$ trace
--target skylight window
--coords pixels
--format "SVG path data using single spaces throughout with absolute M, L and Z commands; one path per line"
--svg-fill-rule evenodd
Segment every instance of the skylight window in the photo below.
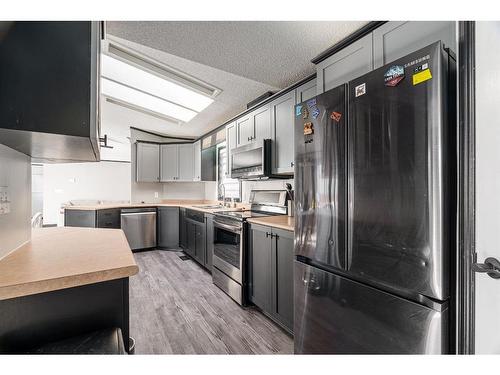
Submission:
M 162 115 L 170 119 L 180 122 L 188 122 L 212 103 L 219 90 L 194 78 L 168 67 L 111 44 L 107 44 L 107 53 L 101 56 L 101 90 L 102 94 L 118 101 L 152 112 Z
M 105 95 L 122 102 L 128 103 L 165 116 L 169 118 L 184 122 L 188 122 L 196 116 L 197 112 L 192 110 L 175 104 L 152 95 L 110 80 L 106 78 L 101 78 L 101 92 Z

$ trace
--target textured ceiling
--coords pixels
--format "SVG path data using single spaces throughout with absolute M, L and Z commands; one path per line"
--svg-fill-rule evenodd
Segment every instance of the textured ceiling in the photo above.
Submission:
M 222 90 L 213 103 L 201 112 L 190 122 L 180 125 L 158 119 L 158 118 L 112 104 L 107 105 L 102 108 L 102 123 L 111 122 L 116 123 L 118 119 L 127 128 L 131 126 L 168 135 L 179 136 L 192 136 L 196 137 L 204 134 L 217 127 L 232 117 L 246 109 L 246 104 L 266 91 L 277 91 L 277 88 L 198 63 L 119 38 L 110 36 L 109 39 L 117 42 L 154 59 L 200 79 Z
M 163 22 L 106 22 L 107 33 L 157 49 L 177 56 L 276 87 L 283 88 L 314 72 L 314 65 L 309 62 L 315 56 L 353 32 L 363 26 L 367 22 L 283 21 L 165 21 Z
M 280 90 L 315 72 L 314 65 L 309 61 L 315 56 L 367 23 L 365 22 L 231 22 L 176 22 L 172 21 L 156 22 L 120 22 L 106 22 L 107 37 L 139 52 L 202 80 L 222 90 L 213 103 L 188 123 L 180 125 L 171 123 L 133 110 L 106 103 L 102 109 L 102 126 L 123 127 L 124 134 L 130 126 L 174 136 L 200 136 L 215 128 L 246 109 L 246 104 L 266 92 Z

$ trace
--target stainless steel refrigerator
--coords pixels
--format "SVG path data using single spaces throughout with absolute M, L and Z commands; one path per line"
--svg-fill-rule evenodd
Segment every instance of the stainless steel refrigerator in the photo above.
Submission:
M 450 312 L 454 230 L 455 186 L 454 57 L 438 42 L 296 106 L 295 111 L 295 191 L 296 207 L 295 240 L 295 283 L 294 340 L 296 353 L 450 353 L 452 322 Z

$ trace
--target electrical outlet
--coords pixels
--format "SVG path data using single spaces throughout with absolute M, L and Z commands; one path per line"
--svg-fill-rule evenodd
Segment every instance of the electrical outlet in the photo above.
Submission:
M 10 213 L 10 202 L 9 191 L 7 186 L 0 186 L 0 215 Z
M 157 192 L 155 192 L 154 195 L 155 198 L 159 198 L 159 193 Z

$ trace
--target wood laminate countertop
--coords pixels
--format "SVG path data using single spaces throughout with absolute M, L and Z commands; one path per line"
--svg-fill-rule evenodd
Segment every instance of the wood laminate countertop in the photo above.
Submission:
M 248 222 L 263 225 L 277 228 L 289 231 L 294 231 L 294 227 L 295 223 L 294 217 L 290 217 L 286 215 L 278 215 L 274 216 L 260 217 L 251 218 L 247 219 Z
M 69 205 L 64 207 L 64 209 L 73 210 L 90 210 L 90 211 L 106 209 L 113 209 L 151 207 L 181 207 L 206 213 L 213 213 L 217 211 L 235 211 L 249 208 L 244 204 L 240 204 L 235 208 L 230 208 L 221 206 L 214 209 L 208 209 L 199 206 L 207 206 L 216 205 L 218 202 L 190 201 L 166 201 L 159 203 L 145 203 L 107 204 L 85 205 Z
M 47 292 L 128 277 L 135 275 L 139 270 L 133 256 L 126 238 L 122 230 L 68 227 L 34 229 L 32 233 L 32 240 L 0 260 L 0 300 Z

